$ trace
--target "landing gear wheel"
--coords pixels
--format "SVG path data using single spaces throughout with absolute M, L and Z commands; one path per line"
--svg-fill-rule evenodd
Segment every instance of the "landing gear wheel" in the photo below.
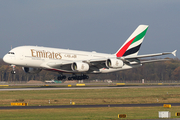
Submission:
M 89 79 L 89 76 L 86 76 L 86 79 Z
M 11 73 L 12 74 L 16 74 L 16 71 L 12 70 Z
M 64 75 L 60 75 L 56 78 L 59 80 L 67 79 L 66 78 L 66 76 Z
M 83 74 L 79 76 L 78 76 L 74 74 L 73 73 L 72 77 L 68 77 L 68 80 L 82 80 L 89 79 L 89 76 Z

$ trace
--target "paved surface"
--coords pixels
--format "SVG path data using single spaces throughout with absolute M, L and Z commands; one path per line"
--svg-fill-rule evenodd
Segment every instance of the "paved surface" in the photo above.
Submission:
M 33 88 L 0 88 L 0 91 L 15 91 L 24 90 L 22 91 L 27 90 L 65 90 L 80 89 L 116 89 L 131 88 L 149 88 L 164 87 L 180 87 L 178 84 L 177 86 L 171 85 L 166 86 L 168 85 L 166 85 L 162 86 L 164 85 L 158 86 L 128 86 L 122 85 L 124 86 L 120 86 L 116 87 L 118 86 L 113 86 L 99 87 L 88 87 L 84 86 L 80 87 L 56 87 L 56 88 L 52 86 L 52 87 L 39 88 L 33 87 L 35 88 L 31 87 Z
M 0 89 L 0 91 L 16 91 L 23 90 L 21 91 L 28 90 L 65 90 L 80 89 L 108 89 L 123 88 L 129 88 L 127 87 L 64 87 L 52 88 L 54 87 L 50 88 L 52 87 L 48 87 L 46 88 L 4 88 Z
M 104 105 L 64 105 L 48 106 L 12 106 L 4 107 L 0 107 L 0 109 L 40 109 L 55 108 L 88 108 L 103 107 L 152 107 L 159 106 L 163 106 L 163 104 L 171 104 L 171 106 L 180 106 L 180 103 L 155 103 L 153 104 L 112 104 L 106 105 L 108 104 Z

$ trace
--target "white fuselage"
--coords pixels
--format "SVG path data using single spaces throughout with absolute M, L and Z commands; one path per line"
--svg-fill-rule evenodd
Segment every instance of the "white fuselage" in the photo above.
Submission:
M 96 59 L 96 60 L 112 58 L 116 58 L 116 55 L 112 54 L 107 54 L 92 52 L 88 52 L 73 50 L 65 49 L 51 48 L 47 47 L 31 46 L 20 46 L 10 50 L 10 52 L 4 56 L 3 60 L 7 63 L 14 65 L 26 67 L 32 67 L 45 69 L 58 71 L 61 72 L 68 72 L 59 69 L 55 69 L 49 66 L 50 63 L 56 64 L 63 63 L 61 64 L 72 63 L 75 61 L 86 61 Z M 127 69 L 129 69 L 133 67 L 138 67 L 142 65 L 131 66 L 126 64 L 121 68 L 115 69 L 110 68 L 108 69 L 106 68 L 102 68 L 97 71 L 93 71 L 90 73 L 105 73 L 117 71 Z

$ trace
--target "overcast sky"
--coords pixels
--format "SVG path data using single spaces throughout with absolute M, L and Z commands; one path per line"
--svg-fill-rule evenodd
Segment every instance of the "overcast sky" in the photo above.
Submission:
M 140 50 L 139 54 L 147 54 L 163 52 L 171 52 L 177 49 L 177 57 L 180 58 L 180 40 L 178 36 L 180 35 L 180 0 L 0 0 L 0 42 L 1 40 L 0 49 L 0 59 L 11 49 L 11 44 L 13 48 L 15 47 L 25 45 L 34 45 L 52 47 L 70 49 L 89 51 L 94 51 L 112 54 L 116 52 L 136 28 L 138 25 L 143 24 L 149 25 L 149 28 L 146 34 L 146 36 Z M 171 54 L 169 57 L 174 58 Z

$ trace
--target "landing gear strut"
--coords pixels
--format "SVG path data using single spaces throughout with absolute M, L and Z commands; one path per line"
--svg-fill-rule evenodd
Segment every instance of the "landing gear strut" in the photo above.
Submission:
M 83 74 L 79 76 L 78 76 L 74 74 L 73 73 L 72 77 L 68 77 L 68 80 L 80 80 L 89 79 L 89 76 Z
M 11 74 L 15 74 L 16 73 L 15 69 L 15 65 L 11 65 L 12 69 Z

